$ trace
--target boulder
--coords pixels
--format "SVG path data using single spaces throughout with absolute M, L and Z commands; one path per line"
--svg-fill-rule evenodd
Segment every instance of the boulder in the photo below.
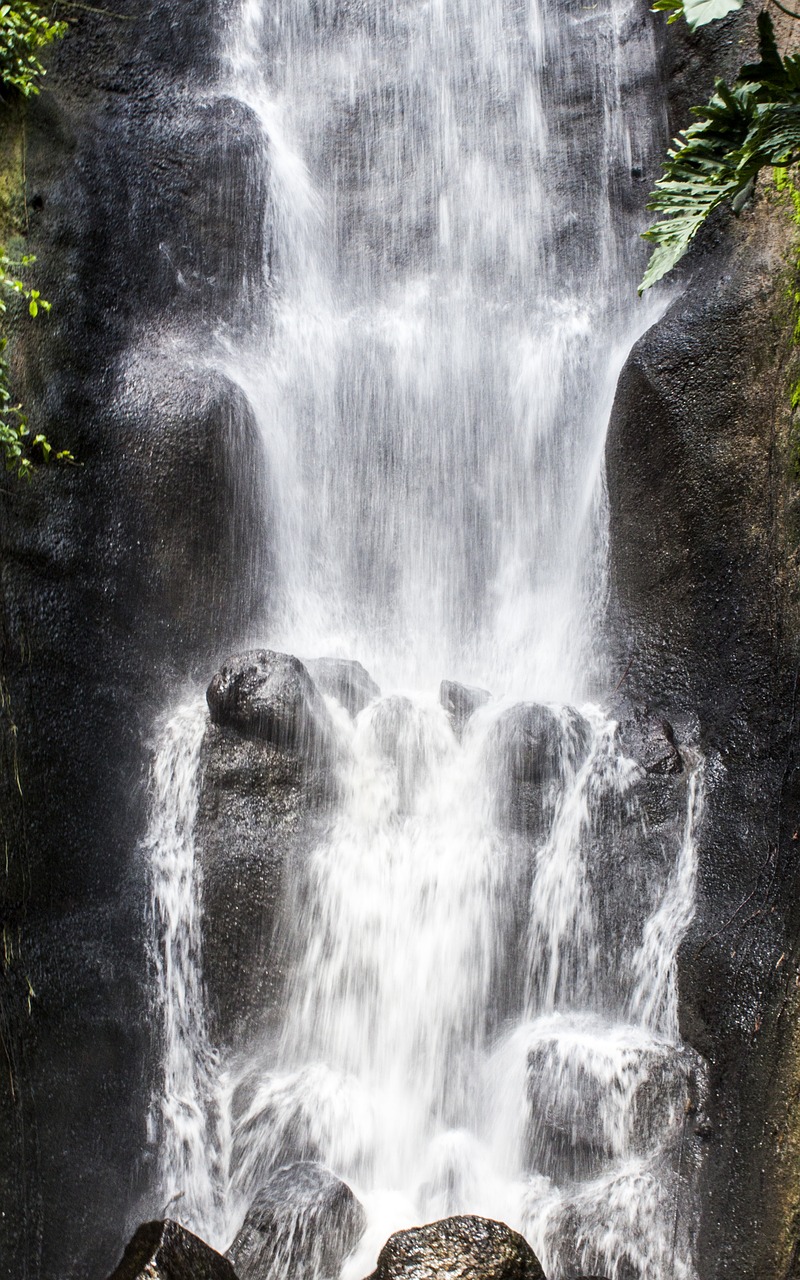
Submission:
M 381 696 L 381 690 L 360 662 L 353 660 L 324 657 L 305 663 L 318 688 L 325 694 L 336 698 L 348 711 L 354 719 L 370 702 Z
M 212 722 L 233 729 L 245 737 L 262 741 L 275 747 L 315 758 L 324 757 L 332 752 L 335 736 L 329 713 L 319 692 L 304 665 L 294 656 L 261 649 L 229 657 L 214 676 L 206 692 Z
M 393 1234 L 382 1249 L 370 1280 L 495 1280 L 546 1280 L 541 1265 L 525 1239 L 503 1223 L 470 1215 L 459 1215 Z
M 550 707 L 534 703 L 518 703 L 499 717 L 490 736 L 491 749 L 495 752 L 498 772 L 498 797 L 501 821 L 536 835 L 542 834 L 549 824 L 558 792 L 584 762 L 590 749 L 592 731 L 589 722 L 574 708 L 565 706 L 556 711 Z
M 203 972 L 211 1030 L 216 1043 L 234 1045 L 269 1021 L 283 991 L 284 971 L 280 950 L 275 945 L 275 932 L 287 886 L 286 868 L 297 865 L 315 848 L 328 817 L 337 777 L 309 757 L 277 748 L 219 725 L 210 724 L 203 739 L 195 836 L 196 858 L 202 886 L 202 934 Z
M 297 1162 L 276 1170 L 269 1178 L 248 1211 L 241 1229 L 226 1255 L 235 1268 L 240 1280 L 261 1280 L 289 1276 L 294 1280 L 332 1280 L 339 1275 L 343 1261 L 360 1240 L 366 1225 L 364 1209 L 349 1187 L 324 1166 L 315 1162 Z
M 168 1219 L 141 1224 L 127 1246 L 119 1264 L 108 1280 L 237 1280 L 236 1272 L 230 1262 L 202 1240 L 174 1221 Z
M 478 688 L 463 685 L 454 681 L 443 680 L 440 685 L 439 700 L 442 706 L 448 713 L 457 732 L 460 733 L 466 723 L 475 711 L 488 702 L 491 696 L 488 691 Z

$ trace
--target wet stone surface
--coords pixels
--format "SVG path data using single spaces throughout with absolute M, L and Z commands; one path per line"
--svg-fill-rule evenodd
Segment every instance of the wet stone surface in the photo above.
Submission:
M 535 1255 L 523 1237 L 503 1223 L 468 1215 L 460 1215 L 392 1235 L 380 1253 L 375 1271 L 369 1280 L 468 1280 L 545 1280 L 544 1272 Z
M 315 1162 L 297 1162 L 275 1171 L 253 1201 L 241 1229 L 226 1255 L 235 1267 L 239 1280 L 268 1280 L 289 1275 L 295 1280 L 335 1280 L 344 1260 L 361 1238 L 366 1225 L 365 1211 L 347 1184 L 322 1165 Z
M 108 1280 L 238 1280 L 232 1264 L 202 1240 L 174 1221 L 167 1219 L 142 1224 L 137 1230 L 126 1248 L 122 1260 Z

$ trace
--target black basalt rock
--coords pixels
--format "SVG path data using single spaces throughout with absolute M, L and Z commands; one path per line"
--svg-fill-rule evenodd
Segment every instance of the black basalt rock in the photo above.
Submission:
M 232 1264 L 202 1240 L 174 1221 L 168 1219 L 141 1224 L 127 1246 L 122 1259 L 108 1280 L 238 1280 Z
M 525 1239 L 503 1223 L 471 1215 L 459 1215 L 393 1234 L 382 1249 L 370 1280 L 546 1280 L 541 1265 Z
M 328 711 L 306 668 L 296 657 L 267 650 L 254 650 L 228 658 L 213 678 L 207 690 L 207 698 L 212 720 L 216 724 L 233 729 L 245 737 L 262 741 L 276 747 L 318 758 L 333 751 L 334 734 Z
M 364 1209 L 347 1184 L 319 1163 L 309 1161 L 290 1164 L 275 1171 L 252 1203 L 241 1229 L 226 1255 L 235 1268 L 240 1280 L 260 1280 L 289 1275 L 295 1280 L 331 1280 L 338 1275 L 344 1260 L 360 1240 L 366 1225 Z
M 211 716 L 201 750 L 201 778 L 195 834 L 198 865 L 202 876 L 204 976 L 213 1036 L 218 1042 L 232 1044 L 249 1028 L 269 1020 L 282 984 L 281 964 L 273 949 L 275 925 L 283 897 L 286 867 L 314 848 L 337 786 L 337 745 L 333 723 L 321 695 L 301 661 L 288 655 L 259 650 L 231 657 L 211 680 L 207 695 Z

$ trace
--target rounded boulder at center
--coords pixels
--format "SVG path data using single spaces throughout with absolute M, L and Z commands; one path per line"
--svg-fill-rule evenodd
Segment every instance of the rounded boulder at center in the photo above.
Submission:
M 329 714 L 317 687 L 303 664 L 295 656 L 262 649 L 250 651 L 229 657 L 213 678 L 207 690 L 207 699 L 212 720 L 216 724 L 232 728 L 245 737 L 265 742 L 277 748 L 298 752 L 316 760 L 327 760 L 334 752 L 334 733 Z
M 349 1186 L 323 1165 L 312 1161 L 302 1161 L 281 1167 L 272 1173 L 249 1208 L 243 1224 L 226 1256 L 233 1265 L 239 1280 L 281 1280 L 287 1276 L 294 1280 L 332 1280 L 339 1275 L 343 1261 L 358 1243 L 366 1226 L 365 1211 Z
M 459 1215 L 391 1235 L 379 1256 L 376 1268 L 369 1280 L 546 1280 L 537 1257 L 523 1237 L 503 1223 L 471 1215 Z

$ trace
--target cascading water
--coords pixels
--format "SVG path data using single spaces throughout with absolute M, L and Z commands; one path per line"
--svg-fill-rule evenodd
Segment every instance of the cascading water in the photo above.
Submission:
M 203 720 L 186 708 L 168 724 L 156 764 L 150 837 L 166 1041 L 161 1146 L 164 1198 L 185 1192 L 187 1221 L 224 1246 L 271 1169 L 294 1159 L 320 1159 L 349 1181 L 368 1210 L 369 1229 L 344 1274 L 361 1280 L 390 1230 L 462 1210 L 502 1219 L 525 1232 L 552 1277 L 597 1270 L 617 1280 L 688 1280 L 692 1273 L 686 1116 L 702 1086 L 702 1066 L 678 1038 L 674 963 L 693 910 L 696 828 L 702 812 L 703 764 L 687 750 L 684 828 L 646 866 L 616 853 L 622 830 L 647 832 L 636 794 L 644 771 L 618 749 L 612 721 L 596 706 L 571 707 L 602 687 L 604 672 L 597 627 L 605 576 L 603 439 L 618 369 L 635 336 L 654 316 L 635 309 L 635 271 L 625 264 L 636 228 L 624 210 L 634 174 L 647 166 L 658 116 L 647 21 L 623 0 L 579 7 L 492 0 L 399 0 L 367 6 L 352 0 L 247 0 L 230 24 L 225 89 L 250 105 L 264 126 L 270 232 L 263 324 L 246 339 L 221 332 L 213 357 L 246 392 L 262 431 L 273 511 L 273 570 L 259 640 L 296 653 L 358 655 L 395 693 L 373 701 L 354 721 L 338 711 L 340 794 L 326 833 L 291 869 L 277 941 L 287 972 L 278 1030 L 221 1061 L 208 1044 L 200 966 L 200 895 L 191 849 Z M 428 690 L 444 675 L 474 680 L 497 694 L 458 729 Z M 549 767 L 525 759 L 519 744 L 546 735 Z

